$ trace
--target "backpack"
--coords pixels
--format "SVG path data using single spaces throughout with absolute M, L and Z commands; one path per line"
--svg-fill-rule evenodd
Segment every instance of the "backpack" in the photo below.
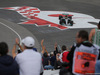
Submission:
M 89 47 L 82 45 L 80 47 L 76 47 L 75 49 L 73 61 L 73 73 L 76 74 L 90 74 L 91 72 L 91 74 L 95 73 L 95 67 L 96 61 L 98 57 L 99 53 L 99 51 L 94 45 L 91 47 Z

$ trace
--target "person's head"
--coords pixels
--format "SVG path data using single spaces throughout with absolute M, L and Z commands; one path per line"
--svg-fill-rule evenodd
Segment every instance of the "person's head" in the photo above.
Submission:
M 8 52 L 8 47 L 7 43 L 3 42 L 0 42 L 0 56 L 6 55 Z
M 64 44 L 62 47 L 62 51 L 68 50 L 67 49 L 65 45 Z
M 61 51 L 58 51 L 57 54 L 61 54 Z
M 84 30 L 80 30 L 76 35 L 76 39 L 77 43 L 82 43 L 84 41 L 88 41 L 88 32 Z
M 22 41 L 23 44 L 25 49 L 33 49 L 34 45 L 35 45 L 35 41 L 32 37 L 28 36 L 29 37 L 24 38 Z
M 54 56 L 54 52 L 51 52 L 50 55 L 51 57 Z
M 48 54 L 46 52 L 42 55 L 45 57 L 48 57 Z
M 98 24 L 98 29 L 100 29 L 100 20 Z

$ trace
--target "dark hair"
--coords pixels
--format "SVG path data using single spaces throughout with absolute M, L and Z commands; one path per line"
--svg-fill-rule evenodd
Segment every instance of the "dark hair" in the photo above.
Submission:
M 78 35 L 79 39 L 80 37 L 85 40 L 88 41 L 89 36 L 88 38 L 88 32 L 84 30 L 80 30 Z
M 42 55 L 45 57 L 48 57 L 48 54 L 46 52 Z
M 66 50 L 66 46 L 64 44 L 62 47 L 63 52 L 64 51 Z
M 25 46 L 27 50 L 28 49 L 33 49 L 35 47 L 29 47 Z
M 100 20 L 98 24 L 98 29 L 100 29 Z
M 7 43 L 3 42 L 0 42 L 0 55 L 2 56 L 7 54 L 8 52 L 8 47 Z

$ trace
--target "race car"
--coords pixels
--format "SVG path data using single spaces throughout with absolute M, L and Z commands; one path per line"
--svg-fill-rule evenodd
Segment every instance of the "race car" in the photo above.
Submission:
M 59 23 L 60 25 L 64 25 L 73 26 L 73 22 L 74 23 L 72 19 L 72 17 L 73 15 L 68 14 L 64 13 L 61 15 L 59 15 Z

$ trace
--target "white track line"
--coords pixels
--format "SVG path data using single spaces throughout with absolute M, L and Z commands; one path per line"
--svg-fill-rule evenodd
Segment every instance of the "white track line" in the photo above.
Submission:
M 19 34 L 13 29 L 5 24 L 1 22 L 0 23 L 1 24 L 6 27 L 10 29 L 12 31 L 19 37 L 20 43 L 21 45 L 21 38 Z

